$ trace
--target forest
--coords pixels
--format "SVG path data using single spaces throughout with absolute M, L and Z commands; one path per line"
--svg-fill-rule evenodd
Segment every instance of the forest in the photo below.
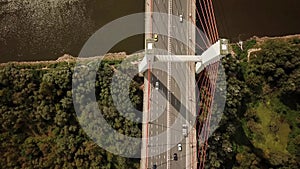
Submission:
M 222 59 L 222 63 L 226 71 L 227 89 L 226 104 L 223 116 L 219 127 L 209 139 L 209 147 L 207 155 L 206 167 L 218 169 L 242 169 L 247 168 L 256 169 L 296 169 L 300 168 L 300 57 L 300 40 L 298 36 L 294 38 L 262 39 L 254 38 L 245 42 L 242 50 L 236 44 L 232 44 L 233 53 Z M 72 88 L 72 80 L 75 76 L 77 64 L 74 60 L 63 61 L 34 63 L 21 63 L 13 62 L 0 65 L 0 124 L 0 166 L 4 168 L 90 168 L 113 169 L 139 169 L 139 159 L 125 158 L 108 152 L 98 146 L 85 132 L 81 127 L 73 103 L 74 98 L 87 105 L 82 108 L 82 116 L 89 116 L 89 102 L 77 95 L 73 95 Z M 104 117 L 112 127 L 120 133 L 137 138 L 141 137 L 141 125 L 126 118 L 114 106 L 110 86 L 116 71 L 121 69 L 131 72 L 136 71 L 130 66 L 121 65 L 123 59 L 115 59 L 111 58 L 102 61 L 95 73 L 96 77 L 95 82 L 97 103 Z M 130 98 L 132 105 L 141 111 L 143 99 L 141 87 L 143 83 L 142 77 L 136 75 L 130 84 Z M 84 69 L 95 62 L 92 61 L 83 61 L 79 67 Z M 91 91 L 87 84 L 77 90 L 86 93 Z M 260 51 L 248 55 L 247 50 L 254 48 L 261 48 Z M 141 118 L 133 113 L 125 116 L 135 119 Z M 93 73 L 84 71 L 86 78 Z M 118 76 L 120 81 L 125 80 L 122 76 Z M 122 93 L 122 85 L 118 90 Z
M 103 169 L 118 168 L 139 168 L 139 159 L 128 159 L 110 153 L 102 149 L 90 138 L 87 135 L 78 122 L 78 118 L 75 112 L 72 97 L 72 78 L 76 61 L 67 62 L 63 61 L 58 62 L 43 62 L 35 64 L 29 64 L 9 63 L 1 66 L 0 75 L 0 89 L 1 100 L 0 117 L 1 129 L 0 139 L 1 144 L 0 149 L 1 153 L 0 166 L 6 168 L 99 168 Z M 111 124 L 114 129 L 121 133 L 135 137 L 141 137 L 141 130 L 137 123 L 131 122 L 119 114 L 113 105 L 109 87 L 114 73 L 114 66 L 118 65 L 121 61 L 117 59 L 109 59 L 101 62 L 97 71 L 95 87 L 97 88 L 96 92 L 99 108 L 102 110 L 104 118 Z M 142 92 L 139 88 L 141 85 L 136 82 L 131 85 L 131 99 L 134 106 L 141 108 Z M 79 63 L 79 68 L 85 68 L 85 65 L 97 62 L 92 60 Z M 88 109 L 82 110 L 83 116 L 89 115 Z M 84 88 L 82 92 L 89 92 L 90 88 Z
M 300 69 L 300 41 L 299 37 L 293 37 L 291 38 L 253 38 L 245 42 L 242 50 L 238 45 L 234 44 L 232 46 L 234 52 L 229 56 L 223 59 L 223 64 L 226 70 L 227 80 L 227 98 L 224 113 L 221 124 L 209 141 L 211 146 L 208 160 L 209 168 L 232 168 L 237 169 L 252 168 L 261 168 L 265 169 L 278 168 L 299 168 L 300 164 L 300 144 L 299 139 L 300 115 L 299 111 L 300 97 L 299 93 L 300 89 L 299 73 Z M 248 49 L 260 49 L 259 51 L 248 55 Z

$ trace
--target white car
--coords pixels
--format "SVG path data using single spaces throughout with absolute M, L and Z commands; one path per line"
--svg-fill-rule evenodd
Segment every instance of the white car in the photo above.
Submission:
M 178 151 L 182 151 L 182 144 L 180 142 L 178 145 Z
M 155 89 L 158 90 L 159 88 L 159 84 L 158 80 L 155 84 Z
M 181 14 L 180 13 L 179 18 L 179 19 L 182 24 L 183 20 L 183 15 Z

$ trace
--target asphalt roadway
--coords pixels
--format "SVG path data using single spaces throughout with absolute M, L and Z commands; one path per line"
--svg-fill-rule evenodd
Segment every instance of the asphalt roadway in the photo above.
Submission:
M 167 69 L 169 63 L 156 63 L 151 67 L 157 67 L 152 69 L 151 74 L 151 91 L 149 96 L 150 100 L 149 126 L 148 159 L 148 168 L 153 168 L 155 164 L 158 169 L 182 169 L 191 168 L 191 157 L 192 153 L 189 132 L 187 138 L 183 134 L 183 125 L 189 126 L 187 121 L 192 120 L 189 113 L 185 113 L 189 108 L 188 101 L 190 89 L 187 85 L 191 85 L 188 78 L 190 73 L 189 64 L 187 63 L 170 63 L 171 67 Z M 171 10 L 173 15 L 187 19 L 189 12 L 190 5 L 188 4 L 193 2 L 189 0 L 174 0 L 170 3 L 171 0 L 152 0 L 153 6 L 150 8 L 155 12 L 162 12 L 166 13 L 170 12 L 169 4 L 173 4 Z M 186 46 L 174 39 L 168 40 L 167 36 L 158 35 L 158 42 L 155 43 L 154 48 L 162 50 L 155 54 L 166 54 L 168 51 L 168 45 L 170 45 L 169 49 L 172 54 L 187 55 L 188 48 Z M 152 21 L 152 28 L 159 32 L 159 29 L 171 29 L 172 31 L 176 30 L 182 37 L 183 35 L 187 43 L 189 39 L 188 33 L 184 27 L 183 23 L 174 20 L 170 26 L 166 22 L 162 28 L 159 18 L 157 18 Z M 168 92 L 170 92 L 169 109 L 167 108 L 168 100 Z M 171 77 L 170 82 L 168 82 L 168 73 Z M 181 151 L 178 147 L 180 143 L 182 147 Z M 174 159 L 175 152 L 177 155 L 177 160 Z

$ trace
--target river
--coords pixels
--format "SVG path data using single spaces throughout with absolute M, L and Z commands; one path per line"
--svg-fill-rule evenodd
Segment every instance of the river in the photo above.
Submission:
M 144 11 L 144 1 L 140 0 L 21 0 L 0 0 L 0 62 L 17 61 L 47 60 L 56 59 L 66 53 L 77 56 L 82 46 L 89 37 L 97 30 L 110 21 L 126 15 Z M 300 33 L 300 22 L 297 21 L 300 16 L 299 8 L 300 4 L 300 0 L 287 0 L 283 1 L 265 0 L 214 0 L 215 11 L 220 35 L 234 41 L 246 39 L 252 36 L 279 36 Z M 143 36 L 135 36 L 123 41 L 113 48 L 111 52 L 119 52 L 124 51 L 130 53 L 143 49 Z

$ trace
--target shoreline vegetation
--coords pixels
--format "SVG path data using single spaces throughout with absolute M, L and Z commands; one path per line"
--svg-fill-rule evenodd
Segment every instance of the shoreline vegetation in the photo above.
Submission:
M 223 58 L 222 63 L 225 70 L 227 86 L 226 103 L 223 116 L 218 128 L 208 140 L 209 147 L 207 157 L 206 166 L 213 169 L 243 169 L 247 168 L 256 169 L 300 169 L 300 48 L 300 35 L 293 35 L 276 38 L 252 38 L 243 42 L 243 50 L 236 44 L 231 44 L 233 53 Z M 76 58 L 66 55 L 54 61 L 18 62 L 0 63 L 0 124 L 0 152 L 2 156 L 0 164 L 3 168 L 90 168 L 113 169 L 139 169 L 139 159 L 129 159 L 109 153 L 94 143 L 92 139 L 102 139 L 97 135 L 91 139 L 81 127 L 78 121 L 83 119 L 77 117 L 73 103 L 74 96 L 78 100 L 83 116 L 91 126 L 86 130 L 93 132 L 93 125 L 100 123 L 89 113 L 93 110 L 91 103 L 83 98 L 82 94 L 93 92 L 90 83 L 75 77 L 82 85 L 76 92 L 72 92 L 72 78 L 77 76 L 74 67 L 77 63 L 81 64 L 93 65 L 95 60 L 103 57 L 96 57 L 92 59 L 84 59 L 77 62 Z M 115 106 L 113 102 L 112 93 L 117 94 L 119 100 L 123 98 L 123 91 L 126 79 L 120 70 L 128 73 L 137 71 L 133 67 L 142 56 L 142 54 L 128 56 L 123 52 L 116 54 L 109 54 L 102 61 L 96 73 L 96 78 L 95 82 L 97 103 L 104 117 L 113 128 L 124 135 L 140 138 L 142 127 L 137 122 L 141 115 L 129 112 L 123 116 Z M 143 78 L 136 75 L 131 82 L 129 88 L 130 101 L 138 110 L 142 110 L 143 94 L 141 87 L 143 83 Z M 121 83 L 116 92 L 111 90 L 110 85 L 115 74 Z M 249 54 L 248 50 L 262 48 L 260 50 Z M 89 78 L 91 74 L 87 71 L 83 71 L 85 77 Z M 121 101 L 123 109 L 130 103 Z M 137 155 L 139 150 L 130 150 Z M 126 59 L 128 64 L 120 64 Z M 107 141 L 114 138 L 107 137 Z M 87 69 L 83 65 L 82 70 Z M 126 119 L 130 117 L 133 121 Z
M 11 63 L 16 64 L 38 64 L 42 63 L 43 64 L 47 63 L 49 64 L 59 62 L 69 62 L 77 60 L 90 60 L 95 59 L 114 60 L 122 60 L 133 55 L 139 55 L 141 54 L 136 54 L 128 55 L 127 56 L 125 52 L 120 52 L 116 53 L 109 53 L 103 56 L 85 57 L 80 57 L 73 56 L 69 54 L 65 54 L 55 60 L 37 61 L 11 61 L 3 63 L 0 63 L 0 67 L 1 66 Z M 283 41 L 289 40 L 295 38 L 300 38 L 300 34 L 296 34 L 294 35 L 278 36 L 274 37 L 270 37 L 266 36 L 260 37 L 254 36 L 250 38 L 247 40 L 245 41 L 254 40 L 255 40 L 258 45 L 259 45 L 269 40 L 285 40 Z M 235 55 L 235 53 L 232 54 Z M 247 49 L 250 50 L 252 49 Z

